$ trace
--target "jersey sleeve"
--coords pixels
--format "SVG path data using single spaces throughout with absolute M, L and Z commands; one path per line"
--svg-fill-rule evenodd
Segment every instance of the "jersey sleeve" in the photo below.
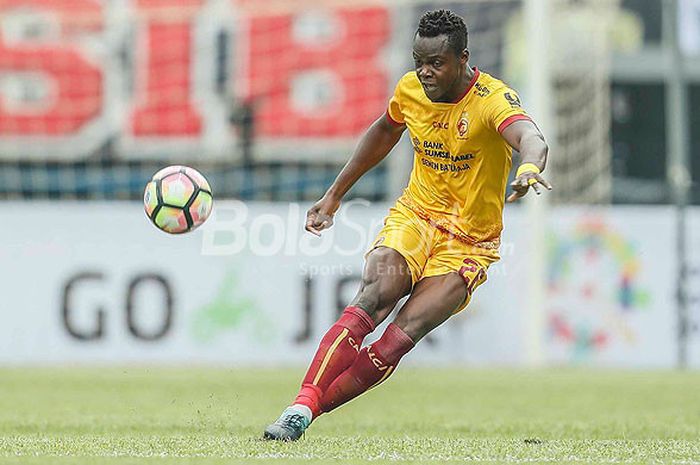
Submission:
M 485 119 L 485 124 L 489 127 L 501 133 L 512 123 L 519 120 L 530 120 L 530 118 L 522 107 L 520 99 L 517 93 L 513 90 L 507 87 L 503 87 L 492 94 L 488 100 L 484 113 Z
M 402 89 L 403 77 L 397 84 L 395 88 L 394 93 L 390 99 L 389 102 L 386 113 L 387 118 L 392 125 L 401 126 L 405 124 L 404 116 L 402 110 L 402 103 L 403 105 L 402 96 L 403 94 Z

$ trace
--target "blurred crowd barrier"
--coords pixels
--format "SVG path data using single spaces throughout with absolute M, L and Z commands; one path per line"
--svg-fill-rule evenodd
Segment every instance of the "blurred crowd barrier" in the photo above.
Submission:
M 201 229 L 184 236 L 169 236 L 155 229 L 132 202 L 63 202 L 59 210 L 50 202 L 9 202 L 4 205 L 5 217 L 13 219 L 13 227 L 0 229 L 0 259 L 9 269 L 2 282 L 2 322 L 0 326 L 0 364 L 137 363 L 263 365 L 287 363 L 304 364 L 324 332 L 351 299 L 359 286 L 364 254 L 379 228 L 389 204 L 356 201 L 347 203 L 338 214 L 335 226 L 318 238 L 302 231 L 307 204 L 218 202 L 213 216 Z M 470 307 L 425 339 L 408 359 L 417 364 L 526 365 L 535 360 L 554 365 L 583 365 L 603 367 L 668 368 L 675 366 L 680 343 L 675 298 L 674 212 L 668 207 L 556 207 L 547 224 L 547 250 L 534 250 L 527 239 L 530 222 L 525 209 L 507 208 L 501 260 L 490 268 L 487 282 L 476 291 Z M 693 242 L 688 257 L 693 273 L 688 286 L 693 300 L 688 346 L 688 366 L 700 368 L 700 312 L 700 244 Z M 541 255 L 545 257 L 546 292 L 537 316 L 524 305 L 533 267 Z M 693 207 L 688 228 L 700 228 L 700 210 Z
M 383 62 L 381 54 L 391 55 L 392 32 L 388 7 L 351 7 L 309 12 L 255 9 L 250 2 L 206 0 L 141 0 L 129 1 L 69 0 L 13 0 L 0 3 L 3 45 L 0 51 L 3 75 L 3 103 L 0 126 L 2 156 L 48 160 L 80 159 L 112 143 L 114 155 L 124 158 L 144 158 L 158 154 L 195 160 L 228 158 L 239 135 L 232 131 L 230 121 L 239 106 L 253 105 L 256 136 L 271 154 L 284 159 L 286 152 L 307 153 L 294 143 L 335 144 L 353 138 L 383 111 L 392 69 Z
M 525 106 L 542 107 L 531 100 L 531 59 L 544 55 L 549 102 L 555 117 L 547 133 L 558 154 L 549 171 L 569 187 L 552 195 L 555 200 L 599 203 L 611 200 L 609 60 L 612 39 L 607 30 L 617 20 L 617 0 L 554 1 L 543 19 L 528 17 L 525 0 L 468 0 L 443 3 L 430 0 L 295 1 L 207 0 L 1 0 L 0 13 L 0 198 L 137 199 L 147 178 L 161 166 L 175 162 L 193 165 L 215 180 L 217 196 L 264 200 L 315 199 L 348 157 L 364 129 L 384 112 L 395 82 L 412 67 L 411 44 L 418 20 L 425 10 L 450 7 L 468 22 L 472 65 L 501 78 L 520 91 Z M 382 200 L 398 194 L 412 162 L 410 143 L 403 141 L 385 169 L 353 195 Z M 530 49 L 532 30 L 543 29 L 550 53 Z
M 274 200 L 318 198 L 347 157 L 361 131 L 383 111 L 400 64 L 385 58 L 394 56 L 393 41 L 399 30 L 391 25 L 391 9 L 381 3 L 343 7 L 330 1 L 327 8 L 314 8 L 310 3 L 291 9 L 292 2 L 260 2 L 205 0 L 6 0 L 0 6 L 0 198 L 138 198 L 148 177 L 162 165 L 176 162 L 196 165 L 217 184 L 217 196 Z M 357 193 L 373 200 L 385 196 L 385 170 L 379 170 Z

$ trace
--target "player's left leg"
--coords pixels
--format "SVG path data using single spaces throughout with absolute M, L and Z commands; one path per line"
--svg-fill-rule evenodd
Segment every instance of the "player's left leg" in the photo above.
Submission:
M 350 367 L 358 356 L 364 338 L 388 316 L 399 300 L 410 292 L 414 282 L 418 279 L 430 255 L 430 247 L 438 233 L 412 211 L 398 202 L 390 211 L 381 230 L 367 255 L 360 288 L 356 297 L 342 315 L 323 337 L 302 382 L 302 386 L 293 404 L 286 409 L 276 422 L 266 428 L 264 437 L 269 439 L 286 440 L 297 440 L 313 420 L 323 412 L 319 402 L 328 387 L 339 375 Z
M 409 299 L 399 312 L 394 322 L 389 325 L 380 339 L 373 344 L 361 350 L 353 364 L 332 382 L 321 399 L 321 406 L 324 412 L 330 411 L 386 380 L 394 371 L 399 361 L 418 341 L 464 306 L 467 299 L 468 288 L 462 276 L 455 272 L 421 279 L 416 285 Z
M 380 246 L 372 250 L 367 256 L 360 289 L 351 306 L 347 307 L 340 318 L 324 335 L 308 369 L 299 392 L 293 404 L 283 411 L 279 419 L 265 429 L 264 438 L 269 439 L 289 441 L 298 439 L 308 427 L 313 419 L 317 418 L 322 412 L 319 401 L 328 385 L 354 362 L 364 338 L 382 321 L 387 317 L 398 301 L 410 291 L 412 282 L 412 273 L 405 259 L 397 250 L 384 246 Z

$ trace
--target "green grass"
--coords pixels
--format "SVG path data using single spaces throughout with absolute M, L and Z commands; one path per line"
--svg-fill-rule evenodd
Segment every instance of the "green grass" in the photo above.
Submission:
M 303 440 L 288 444 L 259 441 L 263 427 L 275 418 L 295 392 L 302 370 L 243 370 L 126 368 L 122 369 L 0 369 L 0 464 L 270 464 L 531 463 L 659 463 L 700 464 L 700 373 L 575 371 L 567 370 L 521 371 L 402 369 L 383 386 L 314 423 Z

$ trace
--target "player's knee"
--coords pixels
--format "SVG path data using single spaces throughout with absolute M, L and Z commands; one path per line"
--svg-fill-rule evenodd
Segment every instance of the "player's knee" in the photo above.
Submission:
M 399 300 L 398 297 L 393 298 L 386 292 L 382 291 L 382 287 L 379 285 L 378 278 L 363 279 L 360 289 L 354 303 L 364 309 L 373 319 L 377 323 L 381 322 L 391 311 Z
M 364 310 L 375 320 L 375 315 L 380 309 L 380 296 L 379 277 L 374 273 L 368 273 L 367 270 L 363 274 L 358 293 L 352 304 L 359 306 Z
M 370 253 L 362 278 L 361 285 L 355 303 L 360 306 L 375 319 L 383 320 L 391 311 L 399 300 L 409 292 L 411 283 L 410 272 L 403 257 L 393 249 L 380 247 Z
M 445 280 L 442 284 L 446 292 L 446 295 L 450 296 L 451 300 L 461 303 L 466 299 L 468 292 L 468 287 L 463 277 L 457 273 L 451 273 L 445 276 Z
M 371 252 L 369 256 L 365 273 L 369 279 L 374 280 L 385 278 L 390 281 L 403 281 L 407 276 L 410 280 L 410 270 L 403 256 L 395 250 L 387 247 L 378 247 Z
M 408 308 L 400 313 L 394 322 L 398 326 L 415 342 L 417 342 L 437 327 L 454 313 L 464 302 L 467 296 L 467 285 L 458 273 L 451 273 L 440 278 L 439 285 L 440 293 L 436 300 L 439 303 L 435 305 L 429 304 L 422 308 L 418 307 Z

